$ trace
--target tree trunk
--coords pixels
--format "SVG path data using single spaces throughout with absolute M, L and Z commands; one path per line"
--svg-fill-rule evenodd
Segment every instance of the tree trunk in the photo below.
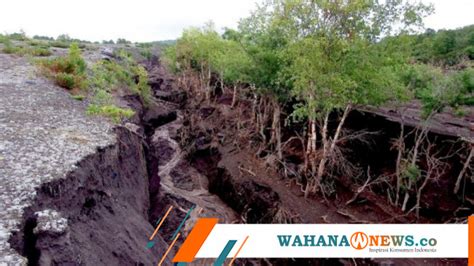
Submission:
M 336 131 L 332 140 L 329 140 L 327 134 L 328 128 L 329 110 L 325 117 L 322 132 L 323 151 L 321 159 L 318 166 L 317 174 L 315 180 L 312 185 L 313 185 L 312 190 L 316 191 L 316 186 L 321 186 L 321 181 L 326 169 L 326 164 L 329 158 L 331 157 L 334 150 L 337 142 L 340 136 L 346 119 L 351 109 L 351 104 L 348 104 L 345 109 L 340 121 L 339 122 Z M 305 191 L 305 196 L 310 193 Z M 324 196 L 324 191 L 321 191 L 323 194 Z
M 235 106 L 237 99 L 237 86 L 238 85 L 234 84 L 233 89 L 233 95 L 231 107 L 233 108 Z
M 201 91 L 206 91 L 204 85 L 204 68 L 202 64 L 201 63 L 199 76 L 200 78 L 200 86 Z
M 343 126 L 348 115 L 351 110 L 351 104 L 348 104 L 345 109 L 342 117 L 339 123 L 337 128 L 333 139 L 331 142 L 331 144 L 330 149 L 328 154 L 331 155 L 334 150 L 335 147 L 337 142 L 339 139 L 342 129 Z
M 211 70 L 212 69 L 208 68 L 207 79 L 207 87 L 206 89 L 207 93 L 207 97 L 206 97 L 209 103 L 211 100 L 211 98 L 213 93 L 213 89 L 211 87 Z
M 280 118 L 281 114 L 279 102 L 275 99 L 272 99 L 273 113 L 271 131 L 271 137 L 269 143 L 270 144 L 274 144 L 275 150 L 277 153 L 278 159 L 281 160 L 283 159 L 281 148 L 281 135 Z
M 401 177 L 402 179 L 401 172 L 401 161 L 405 147 L 404 142 L 404 125 L 402 122 L 401 127 L 400 135 L 398 141 L 398 152 L 396 164 L 396 176 L 397 180 L 396 187 L 396 193 L 395 206 L 398 206 L 399 200 L 399 196 L 401 184 Z
M 470 150 L 470 152 L 464 164 L 462 169 L 457 178 L 457 180 L 455 184 L 455 187 L 453 191 L 454 194 L 457 194 L 460 188 L 461 182 L 465 173 L 467 169 L 468 168 L 473 156 L 474 156 L 474 146 L 472 146 Z
M 225 90 L 223 78 L 224 74 L 223 71 L 220 75 L 220 85 L 222 93 L 223 94 L 225 94 Z
M 414 168 L 418 167 L 417 166 L 418 156 L 420 146 L 422 143 L 426 135 L 427 129 L 427 123 L 422 129 L 420 133 L 416 135 L 415 139 L 415 143 L 410 165 Z M 413 184 L 411 183 L 413 183 L 411 178 L 409 178 L 408 181 L 408 185 L 406 190 L 405 195 L 404 201 L 402 207 L 402 211 L 406 211 L 408 201 L 410 196 L 410 190 Z
M 316 110 L 312 110 L 312 115 L 311 113 L 309 117 L 310 117 L 308 127 L 308 131 L 307 146 L 305 155 L 305 159 L 304 172 L 307 173 L 309 168 L 310 166 L 312 171 L 312 176 L 314 176 L 315 172 L 315 166 L 314 168 L 317 146 L 317 140 L 316 121 L 315 117 L 316 113 Z M 313 95 L 309 94 L 309 100 L 311 103 L 314 99 Z M 310 85 L 313 90 L 314 85 L 311 81 Z
M 312 119 L 309 119 L 309 124 L 307 141 L 307 145 L 305 156 L 305 165 L 304 169 L 305 173 L 307 172 L 310 166 L 310 158 L 313 158 L 313 162 L 315 157 L 316 149 L 317 138 L 316 125 L 316 121 L 314 118 L 310 118 Z
M 266 144 L 266 137 L 265 133 L 266 123 L 266 109 L 267 109 L 265 100 L 262 96 L 260 99 L 260 103 L 257 109 L 257 116 L 258 114 L 257 121 L 257 127 L 260 134 L 262 138 L 263 143 Z M 260 112 L 261 106 L 262 104 L 263 106 L 263 112 Z
M 256 93 L 253 93 L 253 97 L 252 110 L 252 122 L 253 124 L 257 124 L 258 119 L 257 109 L 258 101 L 258 97 Z M 257 125 L 257 129 L 258 131 L 258 127 Z
M 329 116 L 330 111 L 328 111 L 325 116 L 322 131 L 321 133 L 322 137 L 322 146 L 323 152 L 321 160 L 320 160 L 316 176 L 314 176 L 314 171 L 313 171 L 311 180 L 308 183 L 305 190 L 305 198 L 307 198 L 312 190 L 315 190 L 316 188 L 319 184 L 320 178 L 319 180 L 320 175 L 322 178 L 322 175 L 326 161 L 326 153 L 328 148 L 327 131 Z M 313 163 L 314 167 L 316 165 L 314 161 Z

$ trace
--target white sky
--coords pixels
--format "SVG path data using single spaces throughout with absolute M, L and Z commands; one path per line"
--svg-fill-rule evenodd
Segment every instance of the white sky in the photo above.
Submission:
M 134 41 L 148 41 L 172 39 L 178 38 L 183 29 L 192 26 L 200 26 L 212 19 L 218 28 L 229 27 L 236 27 L 238 20 L 243 17 L 247 16 L 259 0 L 117 0 L 83 0 L 77 1 L 55 0 L 4 0 L 1 5 L 0 14 L 0 32 L 10 33 L 24 30 L 29 36 L 36 35 L 43 35 L 56 37 L 60 34 L 66 33 L 75 38 L 97 41 L 122 38 Z M 444 28 L 449 29 L 474 24 L 474 0 L 422 0 L 427 3 L 434 3 L 436 10 L 435 14 L 426 19 L 426 27 L 437 29 Z

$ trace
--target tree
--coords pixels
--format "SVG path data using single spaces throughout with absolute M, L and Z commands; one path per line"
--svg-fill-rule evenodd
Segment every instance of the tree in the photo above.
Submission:
M 131 42 L 123 38 L 118 38 L 116 42 L 118 44 L 131 44 Z
M 250 59 L 240 45 L 240 44 L 233 40 L 225 39 L 221 41 L 222 47 L 216 53 L 211 63 L 216 72 L 219 74 L 223 91 L 227 83 L 228 84 L 233 87 L 233 97 L 231 106 L 234 107 L 237 101 L 239 87 L 249 83 L 250 81 L 250 74 L 251 63 Z
M 349 1 L 336 1 L 283 0 L 274 2 L 272 22 L 284 34 L 289 43 L 287 50 L 288 56 L 291 60 L 290 70 L 294 79 L 293 94 L 303 102 L 296 107 L 294 117 L 307 117 L 310 122 L 310 130 L 308 140 L 308 152 L 312 162 L 312 175 L 305 189 L 305 196 L 320 189 L 323 194 L 322 179 L 325 174 L 328 161 L 332 159 L 346 119 L 353 107 L 358 104 L 377 105 L 399 97 L 403 88 L 395 73 L 404 60 L 396 59 L 400 54 L 394 52 L 391 40 L 380 42 L 381 38 L 405 32 L 420 25 L 422 15 L 427 14 L 431 9 L 423 5 L 413 5 L 399 1 L 388 1 L 384 2 L 359 0 Z M 330 134 L 329 125 L 330 115 L 334 113 L 337 117 L 334 133 Z M 319 157 L 315 154 L 318 129 L 321 137 L 321 151 Z M 404 25 L 398 31 L 394 25 Z
M 184 31 L 181 37 L 177 41 L 176 48 L 173 48 L 175 53 L 175 61 L 179 70 L 192 69 L 199 73 L 199 77 L 201 90 L 205 91 L 205 98 L 209 101 L 211 97 L 213 90 L 211 87 L 211 76 L 213 69 L 213 65 L 212 65 L 222 48 L 222 39 L 215 29 L 213 23 L 209 23 L 201 28 L 191 28 Z
M 57 41 L 66 42 L 71 42 L 72 40 L 70 36 L 66 34 L 63 34 L 59 35 L 56 39 Z
M 281 110 L 290 99 L 291 79 L 287 79 L 287 70 L 288 63 L 284 53 L 288 41 L 282 31 L 282 28 L 273 23 L 274 14 L 272 11 L 274 2 L 268 1 L 261 6 L 249 17 L 241 21 L 239 25 L 240 37 L 240 41 L 251 61 L 252 65 L 249 78 L 251 84 L 255 89 L 256 93 L 255 97 L 254 108 L 256 115 L 255 119 L 257 127 L 264 144 L 267 144 L 267 122 L 271 120 L 270 138 L 268 144 L 273 146 L 280 161 L 283 159 L 281 133 Z M 271 110 L 271 119 L 270 113 L 266 110 Z

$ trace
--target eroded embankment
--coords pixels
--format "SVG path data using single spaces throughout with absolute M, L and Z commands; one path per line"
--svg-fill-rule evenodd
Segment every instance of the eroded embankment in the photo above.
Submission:
M 192 210 L 181 231 L 184 235 L 188 233 L 198 216 L 217 217 L 222 222 L 232 223 L 237 219 L 237 214 L 215 195 L 208 191 L 208 178 L 192 166 L 186 158 L 186 152 L 182 150 L 178 142 L 182 131 L 184 119 L 180 107 L 184 105 L 186 98 L 185 94 L 174 87 L 173 80 L 159 64 L 148 66 L 152 88 L 156 97 L 160 102 L 159 106 L 151 106 L 144 116 L 145 133 L 148 144 L 147 148 L 148 168 L 150 179 L 150 197 L 149 222 L 153 223 L 166 212 L 169 206 L 174 206 L 173 214 L 168 217 L 169 226 L 163 228 L 162 235 L 167 240 L 173 236 L 175 231 L 190 209 Z M 153 117 L 163 117 L 167 119 L 154 119 Z M 168 122 L 166 123 L 155 123 L 159 120 Z M 178 243 L 182 241 L 183 238 L 179 238 Z
M 154 265 L 166 251 L 170 238 L 189 210 L 193 209 L 181 230 L 184 239 L 198 215 L 203 216 L 219 217 L 222 222 L 232 222 L 238 219 L 236 213 L 216 196 L 208 192 L 208 179 L 189 164 L 176 139 L 183 122 L 179 109 L 180 103 L 185 100 L 185 95 L 178 91 L 171 91 L 170 80 L 166 79 L 159 65 L 151 63 L 147 67 L 156 98 L 152 103 L 146 106 L 136 96 L 128 95 L 121 97 L 127 104 L 136 111 L 136 116 L 126 123 L 115 128 L 116 142 L 107 146 L 84 158 L 63 178 L 42 184 L 37 190 L 34 202 L 24 210 L 20 230 L 10 237 L 9 243 L 17 252 L 28 259 L 30 265 L 54 265 L 58 264 L 83 265 Z M 173 211 L 155 239 L 155 243 L 151 249 L 147 248 L 148 238 L 151 234 L 158 218 L 162 216 L 169 206 L 174 206 Z M 168 258 L 163 265 L 172 265 Z M 173 250 L 168 257 L 172 257 Z
M 148 180 L 145 157 L 141 138 L 132 123 L 116 129 L 118 143 L 102 149 L 82 160 L 72 172 L 64 179 L 45 184 L 38 190 L 35 204 L 25 211 L 23 230 L 13 236 L 11 240 L 12 246 L 28 259 L 31 265 L 71 264 L 76 265 L 130 265 L 139 264 L 150 265 L 156 262 L 156 254 L 163 254 L 167 244 L 158 237 L 154 240 L 160 242 L 150 250 L 146 250 L 147 237 L 153 228 L 148 222 Z M 51 210 L 52 215 L 42 218 L 37 212 Z

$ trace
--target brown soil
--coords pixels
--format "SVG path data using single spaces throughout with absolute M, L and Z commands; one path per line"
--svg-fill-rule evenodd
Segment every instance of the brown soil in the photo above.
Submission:
M 346 202 L 352 198 L 354 193 L 350 188 L 342 185 L 337 186 L 337 196 L 326 200 L 319 195 L 305 199 L 302 192 L 302 186 L 291 180 L 283 178 L 276 168 L 265 160 L 256 156 L 257 150 L 255 143 L 248 139 L 241 137 L 235 127 L 236 121 L 244 116 L 239 108 L 231 109 L 228 101 L 224 101 L 230 96 L 224 95 L 214 104 L 204 106 L 188 103 L 187 110 L 188 117 L 197 116 L 192 127 L 188 142 L 182 140 L 187 146 L 191 142 L 195 143 L 194 152 L 190 157 L 194 167 L 207 175 L 210 180 L 210 192 L 215 193 L 225 202 L 235 210 L 242 215 L 242 222 L 259 223 L 280 223 L 284 222 L 301 223 L 413 223 L 417 219 L 412 215 L 406 215 L 400 210 L 387 203 L 386 199 L 374 193 L 362 193 L 356 201 L 346 206 Z M 249 220 L 249 214 L 246 209 L 241 208 L 242 203 L 231 198 L 234 190 L 238 190 L 240 198 L 247 198 L 247 205 L 259 199 L 246 196 L 245 187 L 248 182 L 253 183 L 254 194 L 262 194 L 260 190 L 270 190 L 266 194 L 275 193 L 272 199 L 267 200 L 278 202 L 277 210 L 273 212 L 273 219 Z M 466 259 L 357 259 L 357 265 L 466 265 Z M 333 260 L 316 259 L 312 260 L 299 260 L 295 261 L 289 260 L 264 260 L 275 265 L 332 265 L 340 263 L 350 265 L 356 262 L 347 259 Z M 261 209 L 274 208 L 267 201 L 263 200 Z M 430 219 L 423 217 L 417 222 L 431 223 Z M 212 187 L 213 182 L 219 182 L 216 189 Z M 263 211 L 263 216 L 272 211 Z M 258 264 L 265 265 L 263 260 Z

